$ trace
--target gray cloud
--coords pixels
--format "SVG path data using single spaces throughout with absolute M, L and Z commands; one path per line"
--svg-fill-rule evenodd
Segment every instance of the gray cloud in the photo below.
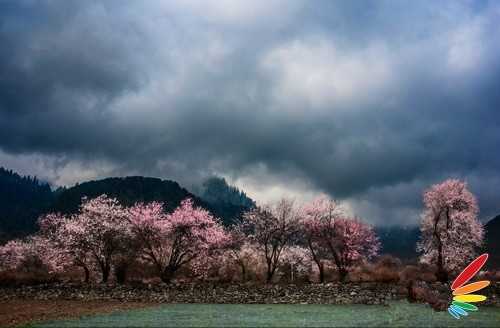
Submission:
M 307 198 L 323 191 L 347 202 L 354 212 L 378 224 L 411 224 L 418 220 L 422 191 L 428 185 L 451 176 L 467 179 L 480 199 L 483 219 L 499 213 L 500 177 L 499 133 L 500 117 L 500 38 L 497 27 L 500 16 L 500 6 L 492 1 L 395 2 L 391 1 L 213 1 L 91 1 L 1 1 L 0 8 L 0 160 L 15 169 L 37 174 L 57 184 L 71 184 L 80 180 L 111 175 L 141 174 L 176 179 L 187 186 L 212 173 L 222 174 L 262 201 L 284 193 Z

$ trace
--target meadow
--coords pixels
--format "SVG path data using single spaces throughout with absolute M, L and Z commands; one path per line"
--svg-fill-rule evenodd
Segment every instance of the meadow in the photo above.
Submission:
M 435 312 L 427 305 L 402 302 L 394 302 L 386 306 L 364 305 L 316 305 L 308 304 L 300 305 L 278 304 L 274 305 L 252 304 L 171 304 L 150 308 L 119 312 L 103 315 L 86 316 L 77 319 L 39 323 L 34 327 L 184 327 L 334 327 L 356 326 L 361 327 L 406 327 L 410 326 L 429 327 L 500 327 L 500 307 L 482 307 L 479 312 L 472 313 L 466 318 L 459 320 L 454 319 L 445 312 Z

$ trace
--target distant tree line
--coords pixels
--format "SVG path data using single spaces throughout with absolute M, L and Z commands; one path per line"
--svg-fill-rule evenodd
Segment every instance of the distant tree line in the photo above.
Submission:
M 0 167 L 0 209 L 0 235 L 13 236 L 34 232 L 36 229 L 36 221 L 39 216 L 49 210 L 54 200 L 54 195 L 50 187 L 47 183 L 41 182 L 35 177 L 27 176 L 22 176 L 12 171 Z

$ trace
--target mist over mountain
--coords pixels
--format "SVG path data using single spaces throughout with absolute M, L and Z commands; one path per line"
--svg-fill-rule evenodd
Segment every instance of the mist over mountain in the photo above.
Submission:
M 208 178 L 200 185 L 195 185 L 191 188 L 192 192 L 216 209 L 221 217 L 230 218 L 234 219 L 240 217 L 245 211 L 255 207 L 256 205 L 255 201 L 248 197 L 245 192 L 233 186 L 230 186 L 225 179 L 221 177 L 214 176 Z
M 248 197 L 245 192 L 240 190 L 236 187 L 229 185 L 225 179 L 225 178 L 214 176 L 207 179 L 199 186 L 194 186 L 192 191 L 210 204 L 218 204 L 222 203 L 236 205 L 236 206 L 255 207 L 255 201 Z

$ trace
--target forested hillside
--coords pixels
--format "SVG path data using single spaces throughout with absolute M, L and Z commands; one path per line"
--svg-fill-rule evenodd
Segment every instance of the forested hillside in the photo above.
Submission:
M 166 211 L 170 211 L 177 207 L 183 199 L 189 198 L 193 198 L 196 205 L 205 207 L 206 203 L 183 188 L 177 182 L 156 178 L 152 178 L 136 176 L 134 177 L 112 178 L 108 178 L 101 180 L 91 181 L 79 184 L 65 190 L 57 197 L 52 209 L 64 213 L 71 213 L 77 211 L 83 197 L 92 198 L 105 194 L 110 197 L 118 199 L 122 205 L 129 206 L 133 205 L 138 202 L 149 202 L 156 201 L 164 203 Z
M 485 235 L 486 249 L 490 256 L 489 263 L 490 267 L 500 268 L 500 214 L 487 223 L 485 226 L 485 230 L 486 234 Z
M 52 191 L 49 185 L 41 182 L 35 177 L 24 177 L 12 171 L 0 167 L 0 241 L 33 232 L 37 229 L 36 222 L 39 216 L 49 211 L 69 213 L 77 212 L 83 197 L 92 198 L 104 194 L 117 199 L 125 206 L 129 206 L 139 202 L 146 202 L 157 201 L 165 204 L 165 209 L 169 212 L 178 206 L 183 199 L 192 198 L 195 205 L 205 208 L 221 219 L 225 225 L 230 224 L 245 211 L 254 206 L 254 202 L 242 192 L 227 184 L 225 180 L 210 179 L 208 183 L 203 185 L 202 193 L 203 199 L 193 194 L 174 181 L 138 176 L 134 177 L 112 178 L 81 183 L 69 188 L 62 188 Z
M 255 201 L 248 197 L 244 192 L 233 186 L 230 186 L 224 178 L 214 176 L 207 179 L 199 186 L 194 186 L 192 189 L 193 193 L 195 194 L 210 205 L 218 216 L 223 218 L 227 218 L 229 224 L 236 218 L 239 218 L 246 211 L 256 206 Z
M 7 235 L 14 236 L 26 233 L 32 232 L 36 229 L 35 225 L 37 217 L 49 209 L 54 199 L 54 195 L 50 187 L 47 183 L 40 182 L 36 177 L 22 176 L 10 170 L 4 168 L 0 168 L 0 231 L 3 236 Z

